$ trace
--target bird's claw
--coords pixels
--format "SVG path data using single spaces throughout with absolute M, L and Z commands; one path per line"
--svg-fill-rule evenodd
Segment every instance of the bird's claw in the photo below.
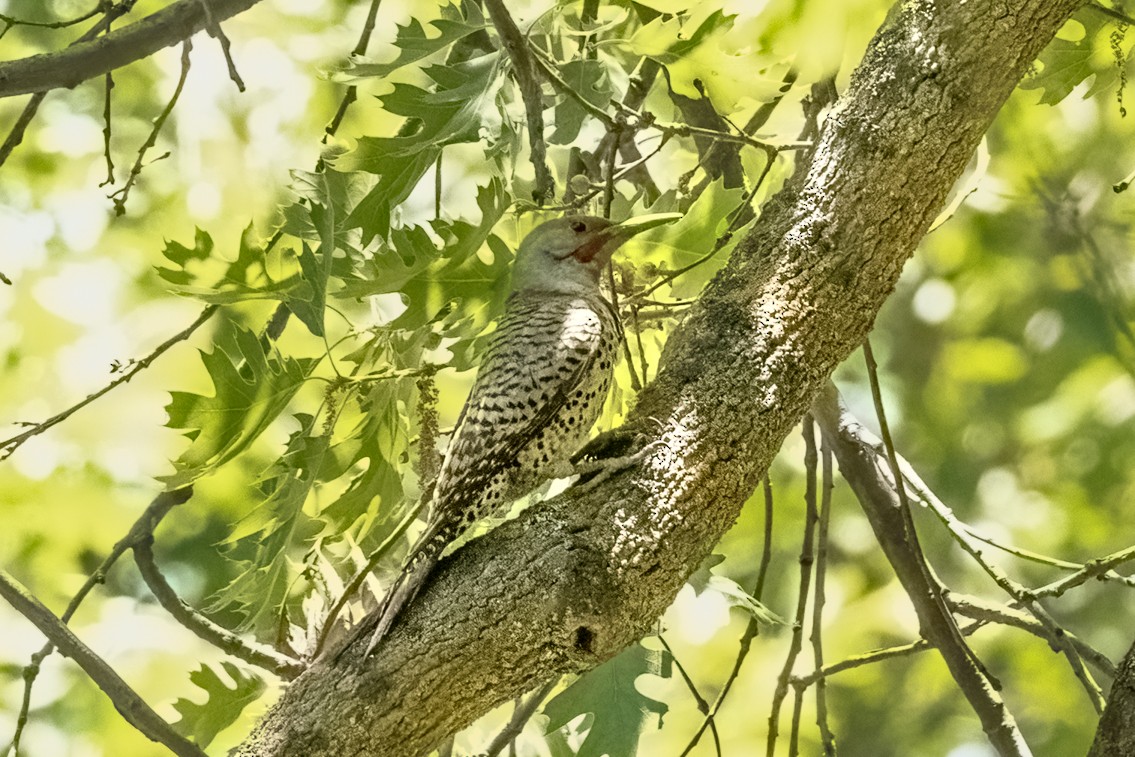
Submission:
M 590 491 L 615 475 L 640 464 L 649 457 L 657 450 L 667 446 L 665 441 L 659 440 L 643 444 L 643 435 L 635 433 L 633 437 L 639 448 L 635 451 L 629 454 L 576 463 L 574 472 L 581 477 L 575 486 L 582 492 Z

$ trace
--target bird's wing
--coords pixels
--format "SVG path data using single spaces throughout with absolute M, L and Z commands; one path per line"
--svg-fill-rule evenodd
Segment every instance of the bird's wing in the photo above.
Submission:
M 437 514 L 451 517 L 475 502 L 492 478 L 516 463 L 518 454 L 541 429 L 552 423 L 592 368 L 603 341 L 603 322 L 595 310 L 606 303 L 565 302 L 560 306 L 533 299 L 512 301 L 495 334 L 463 410 L 447 453 L 435 493 L 435 503 L 447 512 Z

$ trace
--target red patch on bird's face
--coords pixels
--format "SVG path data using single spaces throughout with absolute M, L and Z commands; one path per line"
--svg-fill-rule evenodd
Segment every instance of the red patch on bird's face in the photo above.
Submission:
M 582 263 L 590 263 L 595 257 L 610 240 L 605 235 L 597 234 L 574 250 L 571 255 Z

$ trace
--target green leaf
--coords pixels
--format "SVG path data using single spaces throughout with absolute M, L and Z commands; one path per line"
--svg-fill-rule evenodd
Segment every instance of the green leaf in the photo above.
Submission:
M 175 241 L 167 240 L 166 245 L 162 252 L 165 258 L 174 264 L 175 268 L 156 268 L 159 277 L 178 287 L 191 285 L 195 279 L 194 275 L 187 269 L 195 263 L 208 259 L 214 248 L 213 242 L 209 234 L 197 227 L 195 233 L 194 247 L 189 248 Z
M 312 359 L 293 359 L 274 353 L 267 353 L 256 335 L 240 325 L 227 323 L 217 332 L 215 349 L 209 353 L 201 352 L 202 361 L 213 383 L 214 394 L 210 397 L 184 392 L 173 392 L 166 409 L 169 416 L 167 427 L 186 430 L 193 442 L 174 463 L 176 473 L 160 478 L 170 489 L 182 487 L 231 460 L 251 445 L 288 404 L 316 362 Z
M 490 27 L 486 22 L 478 4 L 472 0 L 464 0 L 460 6 L 453 3 L 440 8 L 441 18 L 429 22 L 440 34 L 429 38 L 419 19 L 411 18 L 410 23 L 404 26 L 398 25 L 394 45 L 398 50 L 398 56 L 390 62 L 379 63 L 360 58 L 353 59 L 348 67 L 334 74 L 335 80 L 350 81 L 372 77 L 385 77 L 400 68 L 423 59 L 440 51 L 474 33 Z
M 244 616 L 239 628 L 269 632 L 278 626 L 277 621 L 284 609 L 293 580 L 289 559 L 319 534 L 323 526 L 303 511 L 317 481 L 335 479 L 342 471 L 336 469 L 336 459 L 330 450 L 330 440 L 325 436 L 311 436 L 316 420 L 308 414 L 296 414 L 302 427 L 291 435 L 285 455 L 270 467 L 260 482 L 259 493 L 264 500 L 233 528 L 223 543 L 230 544 L 245 542 L 254 552 L 250 559 L 238 560 L 239 574 L 212 598 L 210 609 L 216 611 L 231 607 L 237 608 Z
M 578 93 L 588 102 L 603 109 L 613 95 L 605 66 L 598 60 L 584 59 L 570 61 L 559 66 L 560 76 Z M 555 130 L 547 140 L 553 144 L 570 144 L 577 138 L 588 113 L 575 98 L 563 96 L 555 108 Z
M 208 234 L 198 230 L 194 249 L 190 249 L 176 242 L 167 242 L 163 254 L 176 268 L 156 268 L 157 275 L 170 284 L 173 291 L 216 304 L 229 304 L 242 301 L 267 299 L 280 300 L 296 295 L 294 289 L 306 290 L 307 285 L 300 274 L 300 267 L 291 250 L 283 250 L 269 255 L 264 249 L 254 228 L 250 225 L 242 232 L 235 260 L 226 260 L 216 253 L 214 245 Z
M 739 206 L 746 194 L 742 188 L 724 189 L 723 179 L 719 179 L 706 188 L 680 220 L 645 232 L 631 239 L 624 247 L 623 255 L 637 264 L 652 263 L 667 271 L 677 271 L 696 264 L 691 270 L 673 280 L 671 293 L 674 298 L 684 298 L 696 295 L 728 258 L 730 252 L 743 233 L 735 232 L 731 242 L 708 259 L 716 240 L 728 227 L 729 217 Z M 654 211 L 671 209 L 655 206 Z
M 391 211 L 408 197 L 426 172 L 432 166 L 445 145 L 479 141 L 485 109 L 492 104 L 495 93 L 503 81 L 503 68 L 501 55 L 494 53 L 452 66 L 433 66 L 424 71 L 437 83 L 433 92 L 408 84 L 395 85 L 394 91 L 382 98 L 385 110 L 408 119 L 399 137 L 360 137 L 356 149 L 336 159 L 336 167 L 344 171 L 357 170 L 377 174 L 380 179 L 348 217 L 346 225 L 362 229 L 364 245 L 376 236 L 384 238 L 389 234 Z
M 768 608 L 750 594 L 736 582 L 724 576 L 710 574 L 703 589 L 719 593 L 726 599 L 730 607 L 739 608 L 764 625 L 785 625 L 786 621 Z
M 658 714 L 660 726 L 662 717 L 668 710 L 668 705 L 641 694 L 634 684 L 639 676 L 652 675 L 667 678 L 671 675 L 671 657 L 666 652 L 650 651 L 637 642 L 616 657 L 589 671 L 544 706 L 544 713 L 549 719 L 547 732 L 561 729 L 581 714 L 591 713 L 590 729 L 576 757 L 633 757 L 636 753 L 639 736 L 649 714 Z
M 210 665 L 203 665 L 196 671 L 190 673 L 190 681 L 206 693 L 206 701 L 200 705 L 184 698 L 179 699 L 172 705 L 181 717 L 172 726 L 184 736 L 191 739 L 201 748 L 207 747 L 217 734 L 236 721 L 246 706 L 255 701 L 265 692 L 266 684 L 256 673 L 246 672 L 232 663 L 226 661 L 220 663 L 224 673 L 234 682 L 232 688 Z
M 1095 81 L 1085 94 L 1086 99 L 1118 85 L 1119 73 L 1114 53 L 1111 48 L 1110 36 L 1115 27 L 1113 22 L 1103 15 L 1089 10 L 1068 21 L 1039 57 L 1040 72 L 1020 82 L 1021 89 L 1042 89 L 1041 102 L 1054 105 L 1064 99 L 1081 83 L 1094 75 Z

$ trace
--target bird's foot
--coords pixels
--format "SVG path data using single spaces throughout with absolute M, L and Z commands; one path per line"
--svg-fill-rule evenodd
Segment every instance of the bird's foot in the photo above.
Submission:
M 575 486 L 582 492 L 590 491 L 615 475 L 640 464 L 660 448 L 668 446 L 661 440 L 646 443 L 642 434 L 623 433 L 622 437 L 602 449 L 606 451 L 621 444 L 622 450 L 637 447 L 636 451 L 626 454 L 598 459 L 579 460 L 589 449 L 591 444 L 573 460 L 575 474 L 580 476 Z

